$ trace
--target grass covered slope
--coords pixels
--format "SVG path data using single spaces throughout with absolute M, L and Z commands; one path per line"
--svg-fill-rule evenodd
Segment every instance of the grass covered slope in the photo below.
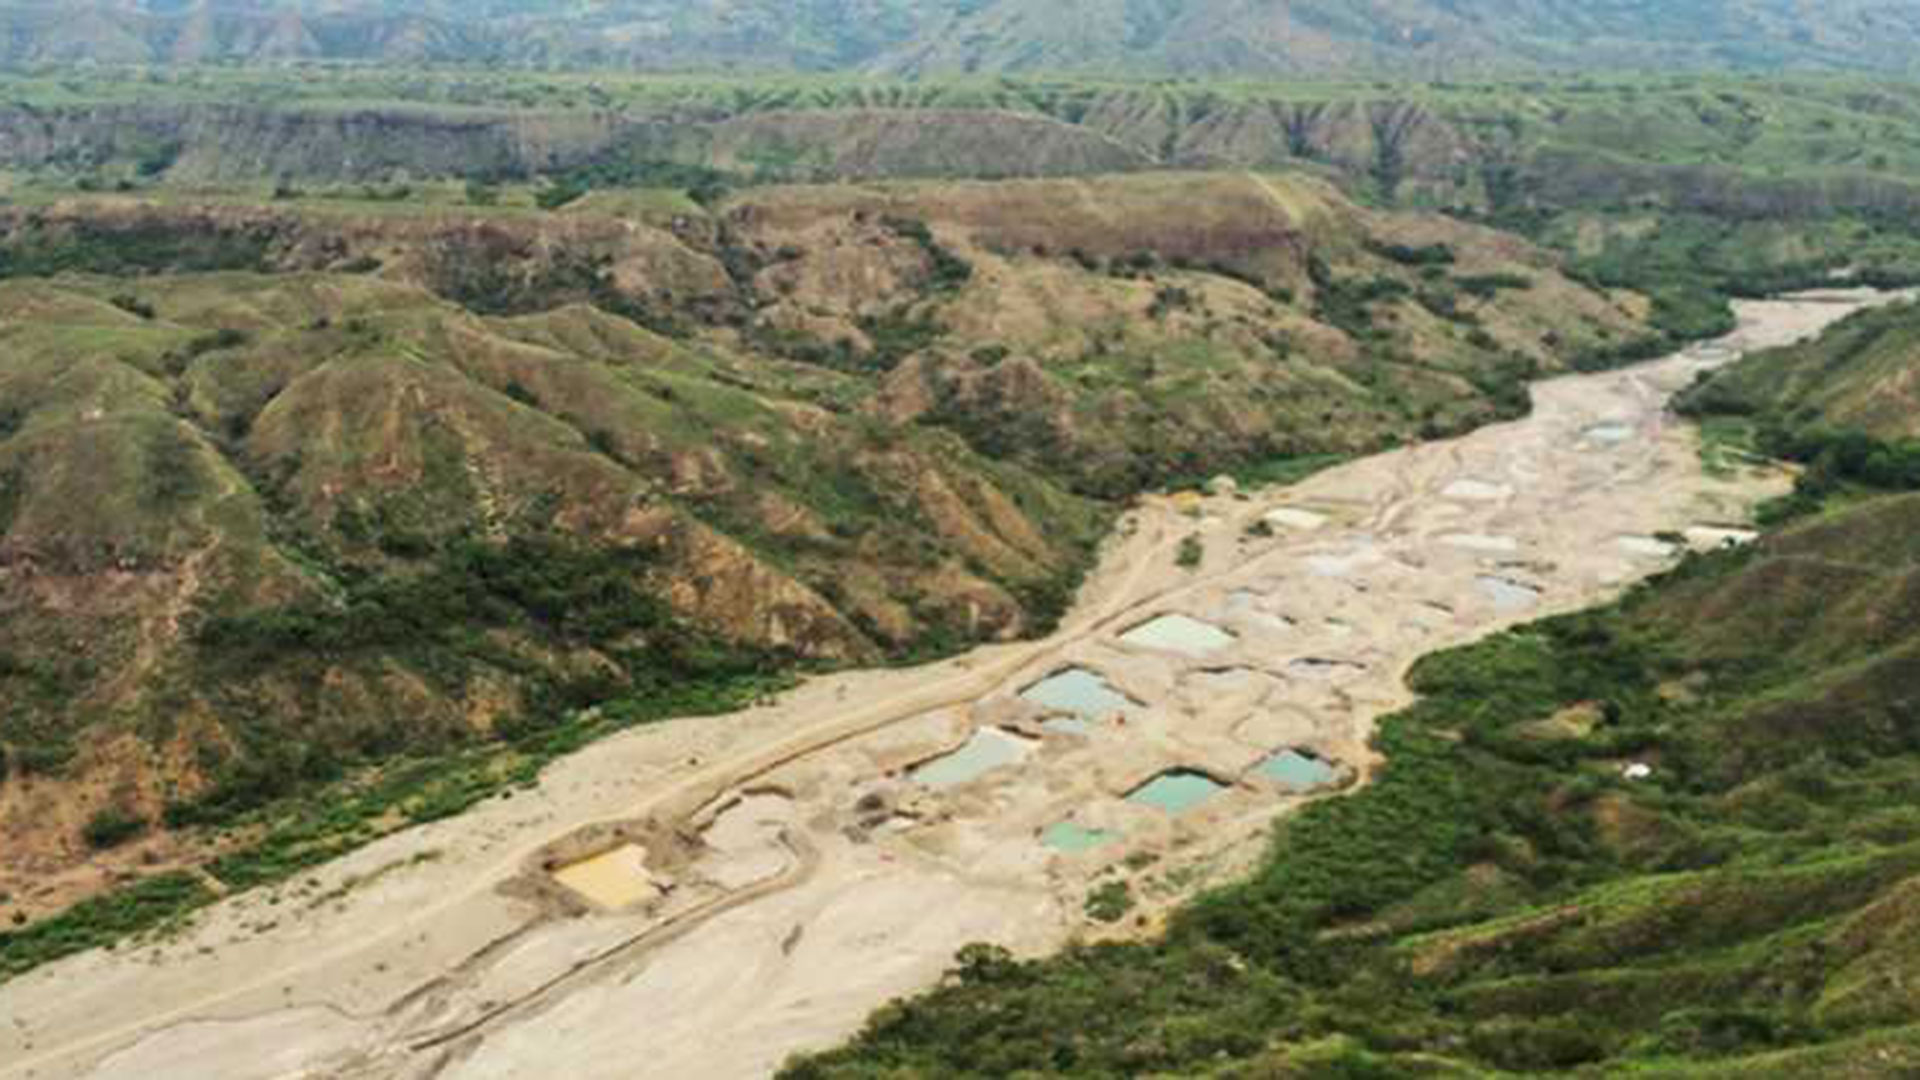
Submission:
M 1423 701 L 1382 725 L 1386 764 L 1367 789 L 1313 806 L 1280 826 L 1269 859 L 1252 880 L 1194 902 L 1158 941 L 1077 949 L 1054 959 L 1018 963 L 990 949 L 971 949 L 940 991 L 884 1009 L 850 1048 L 790 1065 L 789 1078 L 925 1075 L 1477 1075 L 1568 1070 L 1663 1075 L 1886 1075 L 1920 1067 L 1920 1011 L 1909 989 L 1920 965 L 1920 546 L 1920 496 L 1868 500 L 1788 528 L 1750 550 L 1696 558 L 1606 610 L 1547 621 L 1423 661 L 1413 676 Z M 1649 763 L 1651 779 L 1627 781 L 1623 765 Z
M 1910 302 L 1856 314 L 1813 342 L 1753 355 L 1719 373 L 1688 395 L 1686 406 L 1707 414 L 1758 418 L 1795 427 L 1857 431 L 1887 442 L 1920 436 L 1920 308 Z
M 1830 502 L 1879 492 L 1920 490 L 1920 412 L 1915 409 L 1915 381 L 1920 378 L 1920 308 L 1910 301 L 1850 316 L 1813 341 L 1753 354 L 1703 380 L 1679 399 L 1679 410 L 1702 421 L 1718 451 L 1738 455 L 1757 452 L 1806 464 L 1793 495 L 1766 508 L 1765 513 L 1776 520 L 1816 513 Z

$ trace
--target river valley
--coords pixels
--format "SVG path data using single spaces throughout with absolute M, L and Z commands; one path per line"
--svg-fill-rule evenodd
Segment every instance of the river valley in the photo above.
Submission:
M 1246 870 L 1276 816 L 1366 781 L 1374 721 L 1408 701 L 1402 677 L 1418 656 L 1550 613 L 1593 605 L 1695 548 L 1742 542 L 1753 505 L 1786 489 L 1787 475 L 1767 467 L 1709 475 L 1694 432 L 1666 407 L 1699 373 L 1749 350 L 1801 339 L 1883 295 L 1849 291 L 1742 304 L 1734 335 L 1634 369 L 1540 382 L 1527 419 L 1352 462 L 1285 489 L 1147 498 L 1123 520 L 1065 625 L 1046 640 L 990 647 L 926 667 L 829 675 L 739 715 L 668 723 L 605 741 L 551 767 L 539 786 L 449 820 L 396 835 L 285 886 L 230 898 L 164 941 L 72 957 L 0 987 L 0 1078 L 33 1077 L 752 1077 L 850 1035 L 876 1006 L 933 983 L 964 944 L 988 940 L 1031 955 L 1079 938 L 1149 933 L 1179 900 Z

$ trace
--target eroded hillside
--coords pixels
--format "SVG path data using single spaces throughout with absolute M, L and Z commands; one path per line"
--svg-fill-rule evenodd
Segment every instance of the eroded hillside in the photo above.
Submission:
M 859 180 L 1065 178 L 1160 170 L 1288 170 L 1320 174 L 1367 204 L 1437 210 L 1520 233 L 1561 253 L 1583 279 L 1652 296 L 1660 326 L 1696 337 L 1728 328 L 1727 297 L 1818 285 L 1843 272 L 1860 281 L 1896 285 L 1920 278 L 1920 234 L 1912 228 L 1920 107 L 1907 87 L 1839 79 L 1666 81 L 1634 79 L 1472 84 L 1166 84 L 1004 79 L 919 83 L 769 78 L 738 80 L 330 69 L 294 87 L 261 72 L 191 69 L 151 74 L 115 69 L 79 81 L 7 75 L 16 103 L 0 108 L 0 145 L 17 171 L 8 188 L 20 204 L 41 204 L 56 192 L 126 190 L 163 198 L 272 197 L 283 203 L 356 204 L 361 215 L 417 200 L 468 206 L 558 207 L 590 191 L 627 203 L 649 188 L 653 207 L 695 218 L 731 196 L 770 184 Z
M 41 913 L 148 865 L 196 862 L 246 835 L 206 831 L 298 789 L 401 755 L 565 745 L 575 709 L 617 701 L 612 722 L 716 703 L 794 665 L 902 658 L 1028 634 L 1058 616 L 1117 502 L 1143 489 L 1237 470 L 1250 474 L 1456 431 L 1519 411 L 1528 378 L 1655 349 L 1640 300 L 1574 284 L 1522 240 L 1441 218 L 1360 209 L 1323 182 L 1289 176 L 1153 174 L 1096 180 L 761 189 L 705 209 L 624 206 L 612 192 L 554 214 L 85 199 L 7 211 L 0 223 L 0 339 L 0 599 L 0 678 L 8 689 L 5 877 L 16 908 Z M 485 768 L 470 789 L 349 830 L 360 837 L 485 791 Z

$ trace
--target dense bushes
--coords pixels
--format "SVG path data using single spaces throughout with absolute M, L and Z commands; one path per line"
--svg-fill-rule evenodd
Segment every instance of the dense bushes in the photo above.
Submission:
M 1764 422 L 1758 429 L 1757 445 L 1763 453 L 1808 466 L 1795 480 L 1794 492 L 1763 507 L 1762 520 L 1774 525 L 1819 512 L 1833 497 L 1862 489 L 1898 492 L 1920 490 L 1920 440 L 1886 442 L 1856 431 L 1837 431 L 1815 428 L 1794 429 L 1776 422 Z
M 138 836 L 146 830 L 148 824 L 146 820 L 117 807 L 108 807 L 94 814 L 83 828 L 82 837 L 90 847 L 100 850 L 116 847 Z
M 426 573 L 388 573 L 351 584 L 340 603 L 313 601 L 273 610 L 212 620 L 201 633 L 201 642 L 218 654 L 253 663 L 284 653 L 338 655 L 355 651 L 455 643 L 475 627 L 533 624 L 566 642 L 605 642 L 626 631 L 667 629 L 674 621 L 662 602 L 641 585 L 649 559 L 636 551 L 589 551 L 546 538 L 524 537 L 498 544 L 475 540 L 458 540 L 436 555 Z
M 1451 248 L 1443 242 L 1419 246 L 1371 241 L 1367 245 L 1368 251 L 1402 265 L 1417 267 L 1432 267 L 1452 265 L 1455 261 L 1455 255 Z
M 715 205 L 745 181 L 728 173 L 702 166 L 682 164 L 648 157 L 638 147 L 626 146 L 606 151 L 590 162 L 555 176 L 542 193 L 551 192 L 542 207 L 557 208 L 584 196 L 590 189 L 649 188 L 680 190 L 696 203 L 705 206 Z
M 168 272 L 265 271 L 277 236 L 268 228 L 231 229 L 216 227 L 196 227 L 161 221 L 120 223 L 83 221 L 59 225 L 24 225 L 0 242 L 0 278 L 52 275 L 73 272 L 128 276 Z
M 264 677 L 311 683 L 333 667 L 394 662 L 457 691 L 476 671 L 506 667 L 521 685 L 526 708 L 497 722 L 496 736 L 539 740 L 567 723 L 573 710 L 605 700 L 657 701 L 674 709 L 698 706 L 701 689 L 760 679 L 784 665 L 774 658 L 728 645 L 676 617 L 645 580 L 650 560 L 642 552 L 586 549 L 548 537 L 522 537 L 503 543 L 459 539 L 431 553 L 423 567 L 353 578 L 338 597 L 311 599 L 279 608 L 211 619 L 197 633 L 208 681 L 239 686 Z M 382 726 L 398 743 L 349 743 L 321 738 L 252 740 L 220 768 L 214 784 L 195 799 L 168 806 L 167 821 L 173 826 L 223 822 L 297 791 L 337 779 L 360 756 L 445 750 L 447 735 L 424 727 L 406 739 Z M 594 663 L 573 671 L 534 662 L 503 646 L 495 632 L 504 632 L 561 655 L 588 650 L 614 664 Z
M 59 957 L 111 944 L 131 935 L 165 925 L 212 901 L 214 895 L 200 879 L 183 871 L 154 877 L 106 896 L 82 902 L 59 915 L 18 930 L 0 932 L 0 982 Z
M 1860 354 L 1879 345 L 1884 334 L 1905 332 L 1913 316 L 1905 307 L 1866 312 L 1844 321 L 1816 342 L 1796 347 L 1799 351 L 1768 353 L 1703 379 L 1679 398 L 1678 411 L 1695 419 L 1728 418 L 1751 431 L 1754 451 L 1807 467 L 1797 479 L 1793 494 L 1766 507 L 1765 519 L 1777 523 L 1818 511 L 1832 496 L 1858 490 L 1897 492 L 1920 490 L 1920 439 L 1883 440 L 1868 433 L 1830 425 L 1816 406 L 1798 401 L 1798 386 L 1790 379 L 1798 371 L 1823 372 L 1826 379 L 1846 379 L 1845 366 Z
M 1315 286 L 1316 318 L 1340 329 L 1356 339 L 1368 339 L 1376 336 L 1372 305 L 1412 295 L 1412 287 L 1397 279 L 1383 276 L 1365 278 L 1336 276 L 1324 262 L 1316 256 L 1309 259 L 1309 275 Z
M 588 188 L 583 184 L 569 179 L 557 182 L 538 188 L 534 194 L 535 203 L 541 209 L 551 211 L 560 209 L 577 201 L 588 193 Z
M 1534 285 L 1531 279 L 1523 275 L 1508 273 L 1490 273 L 1488 274 L 1463 276 L 1455 279 L 1455 284 L 1463 291 L 1481 300 L 1493 299 L 1499 292 L 1511 290 L 1517 291 L 1529 289 Z
M 971 280 L 974 270 L 971 264 L 939 243 L 925 223 L 918 220 L 890 217 L 883 220 L 883 225 L 896 235 L 912 241 L 920 247 L 930 261 L 931 271 L 929 286 L 933 291 L 949 291 L 958 288 Z

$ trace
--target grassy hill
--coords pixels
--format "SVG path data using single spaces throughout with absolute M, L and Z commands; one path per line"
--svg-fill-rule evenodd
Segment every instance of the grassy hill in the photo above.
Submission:
M 1769 518 L 1783 520 L 1818 514 L 1831 504 L 1882 491 L 1920 491 L 1920 419 L 1915 415 L 1913 384 L 1920 375 L 1920 308 L 1910 301 L 1845 319 L 1815 341 L 1754 354 L 1700 382 L 1679 399 L 1679 409 L 1706 425 L 1712 454 L 1726 461 L 1759 453 L 1804 464 L 1793 495 L 1766 508 Z
M 988 948 L 971 949 L 939 991 L 883 1009 L 851 1047 L 788 1066 L 790 1079 L 901 1076 L 1476 1076 L 1550 1073 L 1673 1076 L 1887 1076 L 1920 1069 L 1920 1016 L 1908 987 L 1920 972 L 1915 897 L 1920 895 L 1920 619 L 1920 497 L 1899 494 L 1851 504 L 1774 534 L 1753 550 L 1696 558 L 1610 609 L 1548 621 L 1425 660 L 1413 675 L 1424 700 L 1386 722 L 1379 738 L 1388 763 L 1369 788 L 1310 808 L 1280 827 L 1267 861 L 1249 882 L 1208 895 L 1181 912 L 1162 940 L 1074 949 L 1055 959 L 1021 963 Z M 1648 780 L 1626 779 L 1628 762 L 1651 764 Z
M 596 733 L 677 712 L 726 709 L 807 665 L 904 660 L 1040 631 L 1061 613 L 1111 515 L 1134 492 L 1233 471 L 1249 478 L 1514 415 L 1533 376 L 1658 350 L 1640 301 L 1571 282 L 1547 254 L 1507 234 L 1436 216 L 1366 209 L 1310 176 L 1179 173 L 1082 180 L 759 187 L 706 205 L 645 192 L 597 191 L 555 210 L 395 201 L 92 196 L 0 208 L 0 610 L 0 828 L 0 890 L 36 936 L 2 949 L 5 971 L 96 940 L 98 914 L 49 918 L 71 901 L 175 869 L 206 868 L 228 888 L 273 878 L 409 822 L 453 812 Z
M 1694 390 L 1687 400 L 1690 407 L 1705 414 L 1761 419 L 1790 428 L 1856 431 L 1887 442 L 1920 438 L 1920 309 L 1905 303 L 1851 317 L 1815 343 L 1750 356 Z
M 1385 73 L 1428 76 L 1547 70 L 1778 70 L 1785 68 L 1909 70 L 1917 17 L 1901 7 L 1853 0 L 1810 9 L 1780 0 L 1699 0 L 1651 5 L 1623 0 L 1578 4 L 1555 0 L 1367 0 L 1362 4 L 1332 0 L 1161 0 L 1157 2 L 996 0 L 696 3 L 608 0 L 587 5 L 538 0 L 459 5 L 445 0 L 218 0 L 190 5 L 167 2 L 56 4 L 14 0 L 0 10 L 7 64 L 334 60 L 690 70 L 852 71 L 920 75 L 991 73 L 1113 73 L 1219 77 Z

